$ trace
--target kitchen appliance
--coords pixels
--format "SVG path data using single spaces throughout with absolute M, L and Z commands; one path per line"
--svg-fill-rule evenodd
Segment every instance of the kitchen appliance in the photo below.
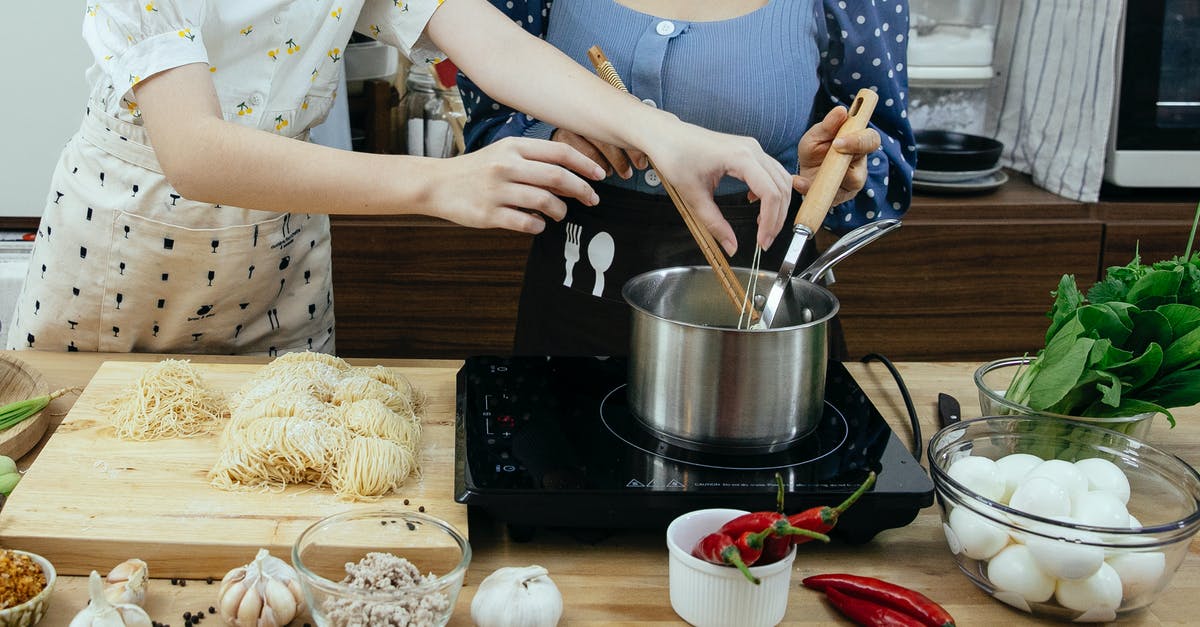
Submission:
M 881 530 L 904 526 L 932 502 L 933 483 L 840 362 L 828 363 L 823 411 L 816 429 L 787 449 L 767 454 L 731 455 L 689 450 L 653 436 L 633 415 L 626 395 L 627 361 L 622 358 L 586 357 L 480 357 L 468 358 L 457 377 L 455 499 L 508 523 L 513 536 L 522 540 L 537 526 L 584 528 L 662 528 L 684 512 L 715 507 L 761 510 L 776 508 L 776 471 L 783 477 L 787 512 L 842 502 L 874 469 L 878 483 L 842 516 L 834 533 L 849 542 L 865 542 Z
M 996 71 L 994 60 L 1001 6 L 1000 0 L 910 0 L 911 17 L 907 40 L 907 62 L 909 89 L 907 108 L 909 119 L 914 129 L 938 129 L 976 134 L 983 133 L 989 93 Z
M 1194 175 L 1200 168 L 1200 74 L 1195 69 L 1200 66 L 1200 4 L 1192 0 L 1146 0 L 1125 3 L 1126 10 L 1118 54 L 1119 72 L 1104 179 L 1120 187 L 1198 187 L 1200 179 Z

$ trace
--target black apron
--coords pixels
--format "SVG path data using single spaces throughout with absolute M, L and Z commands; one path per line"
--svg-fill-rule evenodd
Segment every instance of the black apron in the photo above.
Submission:
M 604 355 L 624 356 L 629 354 L 631 313 L 620 292 L 630 278 L 653 269 L 708 264 L 671 200 L 665 195 L 648 194 L 596 183 L 600 204 L 591 208 L 568 198 L 568 213 L 561 222 L 548 222 L 545 230 L 534 239 L 528 258 L 519 306 L 514 353 L 520 355 L 581 356 Z M 751 267 L 755 246 L 759 205 L 747 202 L 743 193 L 715 199 L 739 241 L 739 251 L 729 260 L 733 267 Z M 791 226 L 800 198 L 794 193 L 786 228 L 769 250 L 763 252 L 759 267 L 773 271 L 779 268 L 791 236 Z M 840 327 L 835 316 L 830 325 L 831 357 L 840 358 L 846 353 Z M 803 269 L 817 254 L 811 244 L 796 269 Z

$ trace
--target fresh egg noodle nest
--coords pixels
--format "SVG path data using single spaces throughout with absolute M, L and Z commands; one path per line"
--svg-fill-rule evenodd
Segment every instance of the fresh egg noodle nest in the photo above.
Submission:
M 205 386 L 199 374 L 189 361 L 168 359 L 153 365 L 131 386 L 123 390 L 115 397 L 100 404 L 99 408 L 107 413 L 118 439 L 141 441 L 193 437 L 214 431 L 227 412 L 226 400 L 222 394 Z
M 391 492 L 419 470 L 416 456 L 421 434 L 420 416 L 425 404 L 425 396 L 404 377 L 384 367 L 353 367 L 339 358 L 320 353 L 304 352 L 285 355 L 269 363 L 232 396 L 229 422 L 220 437 L 220 456 L 208 476 L 214 486 L 224 489 L 254 489 L 278 491 L 290 484 L 305 483 L 331 487 L 339 497 L 350 500 L 373 500 Z

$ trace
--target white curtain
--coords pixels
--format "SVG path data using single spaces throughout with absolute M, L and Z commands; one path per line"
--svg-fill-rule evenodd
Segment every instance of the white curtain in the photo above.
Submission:
M 1002 65 L 1007 61 L 1006 80 L 993 96 L 986 127 L 992 136 L 1005 144 L 1002 165 L 1030 174 L 1036 184 L 1056 194 L 1085 202 L 1097 201 L 1103 175 L 1116 80 L 1117 48 L 1124 6 L 1123 0 L 1013 0 L 1004 2 L 1002 20 L 1016 22 L 1007 59 L 998 59 Z

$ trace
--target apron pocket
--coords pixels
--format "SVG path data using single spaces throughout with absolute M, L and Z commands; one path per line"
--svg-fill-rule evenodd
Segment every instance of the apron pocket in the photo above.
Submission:
M 271 340 L 280 351 L 303 343 L 305 339 L 278 333 L 284 325 L 279 310 L 283 298 L 292 293 L 295 281 L 312 283 L 312 270 L 300 270 L 301 256 L 316 247 L 302 233 L 309 216 L 284 214 L 256 223 L 214 228 L 193 228 L 155 220 L 127 212 L 117 212 L 112 227 L 112 248 L 107 264 L 99 350 L 154 351 L 165 347 L 174 351 L 203 353 L 265 351 Z M 319 282 L 328 283 L 327 262 L 316 277 Z M 308 316 L 290 316 L 317 320 L 315 301 Z M 327 230 L 322 242 L 328 243 Z

